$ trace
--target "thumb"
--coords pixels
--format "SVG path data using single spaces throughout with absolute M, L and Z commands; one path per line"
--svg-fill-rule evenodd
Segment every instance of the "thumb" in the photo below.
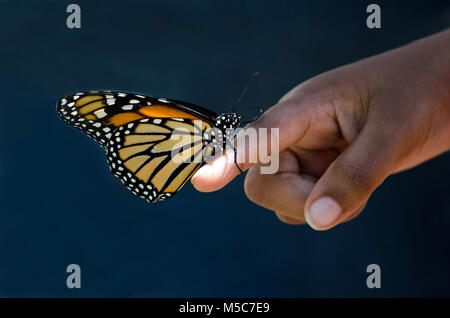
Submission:
M 344 221 L 366 203 L 371 194 L 391 172 L 398 156 L 399 149 L 393 140 L 392 136 L 388 135 L 374 123 L 368 122 L 354 142 L 332 163 L 318 181 L 307 198 L 305 205 L 305 219 L 312 228 L 318 230 L 327 230 Z

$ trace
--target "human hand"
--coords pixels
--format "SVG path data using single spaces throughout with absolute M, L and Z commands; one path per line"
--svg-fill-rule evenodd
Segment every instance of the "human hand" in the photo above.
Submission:
M 314 229 L 325 230 L 356 217 L 364 207 L 371 194 L 389 175 L 415 166 L 437 155 L 450 149 L 450 29 L 397 49 L 324 73 L 297 86 L 281 98 L 279 102 L 246 127 L 259 128 L 279 128 L 279 172 L 269 175 L 259 173 L 260 164 L 238 163 L 243 171 L 249 169 L 245 182 L 245 191 L 249 199 L 262 206 L 275 212 L 282 221 L 293 224 L 302 224 L 306 222 Z M 201 168 L 191 180 L 197 190 L 207 192 L 219 190 L 240 173 L 232 160 L 227 160 L 227 155 L 223 155 Z M 237 152 L 258 153 L 258 148 L 245 145 L 237 141 Z

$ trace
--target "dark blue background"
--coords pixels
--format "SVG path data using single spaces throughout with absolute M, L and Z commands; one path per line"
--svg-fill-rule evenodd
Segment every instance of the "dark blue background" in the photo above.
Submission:
M 376 1 L 382 7 L 382 30 L 370 30 L 365 25 L 367 1 L 129 1 L 76 1 L 82 9 L 82 30 L 69 30 L 65 24 L 68 1 L 0 1 L 0 190 L 0 296 L 264 296 L 311 297 L 450 296 L 450 174 L 449 155 L 443 155 L 407 172 L 390 177 L 374 194 L 362 215 L 355 220 L 327 232 L 315 232 L 306 226 L 294 227 L 279 222 L 272 213 L 249 202 L 243 193 L 243 176 L 219 192 L 208 194 L 198 193 L 188 184 L 179 195 L 168 201 L 151 205 L 131 194 L 109 172 L 103 151 L 89 138 L 60 121 L 55 112 L 55 101 L 64 94 L 96 89 L 118 89 L 190 101 L 220 112 L 229 110 L 251 74 L 256 71 L 262 73 L 242 102 L 241 112 L 252 118 L 260 106 L 268 108 L 293 86 L 321 72 L 404 44 L 448 27 L 450 19 L 448 1 Z M 77 263 L 82 267 L 82 289 L 70 291 L 66 286 L 66 265 Z M 378 263 L 382 270 L 382 289 L 370 291 L 366 286 L 366 265 Z

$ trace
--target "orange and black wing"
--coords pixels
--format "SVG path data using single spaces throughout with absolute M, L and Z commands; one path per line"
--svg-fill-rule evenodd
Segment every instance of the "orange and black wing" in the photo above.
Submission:
M 151 202 L 167 199 L 175 194 L 186 183 L 208 158 L 214 155 L 214 150 L 210 143 L 203 136 L 209 133 L 212 127 L 206 121 L 178 118 L 145 118 L 119 127 L 110 139 L 108 144 L 107 157 L 112 173 L 116 176 L 135 194 Z
M 211 131 L 215 128 L 213 124 L 216 114 L 201 107 L 183 102 L 160 99 L 142 95 L 119 92 L 90 92 L 71 95 L 59 100 L 57 110 L 58 114 L 64 121 L 88 134 L 107 150 L 107 159 L 112 173 L 116 176 L 135 194 L 151 202 L 167 199 L 175 194 L 185 184 L 207 159 L 214 155 L 214 150 L 210 141 Z
M 115 129 L 128 123 L 145 118 L 171 118 L 200 119 L 212 124 L 217 114 L 211 111 L 189 103 L 161 98 L 157 98 L 143 95 L 123 92 L 105 92 L 92 92 L 78 93 L 62 98 L 58 101 L 57 110 L 58 115 L 66 122 L 72 126 L 81 130 L 96 140 L 99 144 L 105 148 Z

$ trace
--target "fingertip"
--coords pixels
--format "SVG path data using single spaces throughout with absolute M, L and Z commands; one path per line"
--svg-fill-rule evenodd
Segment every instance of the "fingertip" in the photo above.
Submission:
M 331 228 L 336 225 L 336 222 L 342 213 L 342 209 L 336 201 L 330 197 L 325 196 L 320 198 L 313 202 L 310 206 L 305 208 L 305 218 L 308 225 L 315 230 L 327 230 Z
M 200 191 L 203 191 L 204 187 L 204 183 L 208 180 L 209 171 L 212 167 L 208 164 L 206 164 L 200 168 L 194 175 L 191 179 L 191 182 L 196 189 Z
M 191 182 L 196 190 L 203 192 L 210 192 L 218 190 L 224 186 L 234 178 L 236 174 L 233 170 L 233 166 L 228 161 L 226 155 L 220 155 L 211 162 L 205 165 L 198 170 L 194 175 L 191 180 Z

